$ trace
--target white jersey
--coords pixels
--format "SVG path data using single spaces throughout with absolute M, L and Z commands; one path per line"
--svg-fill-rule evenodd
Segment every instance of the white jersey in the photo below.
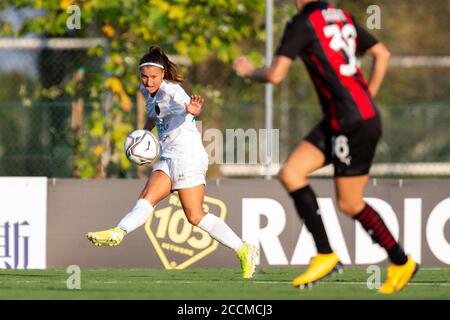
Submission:
M 140 89 L 146 100 L 146 109 L 148 116 L 156 125 L 161 146 L 161 158 L 191 158 L 208 156 L 202 143 L 201 135 L 196 126 L 194 116 L 186 111 L 185 104 L 190 102 L 190 98 L 179 84 L 170 82 L 164 80 L 153 98 L 141 83 Z

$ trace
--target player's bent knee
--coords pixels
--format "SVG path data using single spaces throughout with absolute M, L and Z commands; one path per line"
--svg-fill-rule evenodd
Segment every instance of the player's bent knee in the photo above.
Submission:
M 284 166 L 282 167 L 281 167 L 277 175 L 277 177 L 280 182 L 284 182 L 286 173 L 285 171 L 286 171 Z
M 288 182 L 293 179 L 293 174 L 294 174 L 290 168 L 285 165 L 283 165 L 279 171 L 278 174 L 278 179 L 284 184 L 290 183 Z
M 186 217 L 189 223 L 195 226 L 197 226 L 203 218 L 205 214 L 202 212 L 197 212 L 189 211 L 189 209 L 187 213 L 185 210 L 186 216 Z
M 353 216 L 360 212 L 364 206 L 364 202 L 362 200 L 360 201 L 350 201 L 343 199 L 338 199 L 338 206 L 341 211 L 348 215 Z
M 288 166 L 284 165 L 283 165 L 279 172 L 278 173 L 278 180 L 285 186 L 289 189 L 296 186 L 302 185 L 306 185 L 308 180 L 306 175 L 305 175 L 300 171 L 301 172 L 293 170 Z

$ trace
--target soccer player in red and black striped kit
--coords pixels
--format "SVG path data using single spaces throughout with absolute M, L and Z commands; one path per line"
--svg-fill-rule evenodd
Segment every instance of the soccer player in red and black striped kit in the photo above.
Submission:
M 296 4 L 300 11 L 287 23 L 283 37 L 270 67 L 264 68 L 256 68 L 247 57 L 240 57 L 235 61 L 234 68 L 237 74 L 261 82 L 270 82 L 276 84 L 284 79 L 293 61 L 298 55 L 304 62 L 318 94 L 323 113 L 323 118 L 291 153 L 279 172 L 279 179 L 293 199 L 298 213 L 313 236 L 318 254 L 312 259 L 307 271 L 292 281 L 294 286 L 302 287 L 308 286 L 334 272 L 342 267 L 338 257 L 331 249 L 321 217 L 316 197 L 308 182 L 309 174 L 327 164 L 332 163 L 335 170 L 334 178 L 339 209 L 359 222 L 369 234 L 373 240 L 385 249 L 391 261 L 386 282 L 380 288 L 378 292 L 388 294 L 401 290 L 413 276 L 418 269 L 418 264 L 406 255 L 374 208 L 364 202 L 363 196 L 376 147 L 381 135 L 381 125 L 379 112 L 373 100 L 384 78 L 391 53 L 379 42 L 356 22 L 350 14 L 323 1 L 311 0 L 297 0 Z M 363 79 L 356 57 L 365 53 L 372 55 L 374 61 L 368 83 Z

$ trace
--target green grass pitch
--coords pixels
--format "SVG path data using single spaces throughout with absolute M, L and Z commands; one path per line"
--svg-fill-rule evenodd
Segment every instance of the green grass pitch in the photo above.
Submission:
M 370 275 L 364 268 L 345 269 L 344 273 L 327 278 L 310 289 L 300 290 L 291 286 L 291 280 L 305 269 L 292 268 L 273 268 L 259 269 L 251 280 L 242 280 L 238 269 L 197 269 L 175 270 L 149 269 L 81 269 L 81 290 L 67 290 L 67 280 L 70 275 L 61 269 L 37 270 L 0 270 L 0 299 L 88 299 L 146 299 L 183 300 L 212 299 L 216 300 L 239 299 L 287 300 L 296 299 L 450 299 L 450 268 L 422 268 L 409 285 L 402 291 L 390 296 L 383 296 L 367 288 L 367 280 Z M 385 269 L 383 269 L 381 279 L 386 278 Z

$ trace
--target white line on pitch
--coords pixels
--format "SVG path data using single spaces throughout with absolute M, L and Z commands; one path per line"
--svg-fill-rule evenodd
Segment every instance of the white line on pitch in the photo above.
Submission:
M 201 282 L 205 282 L 206 280 L 193 281 L 179 280 L 159 280 L 155 281 L 148 281 L 150 282 L 145 281 L 145 283 L 170 284 L 176 283 L 185 284 L 191 284 Z M 411 282 L 407 285 L 418 286 L 450 286 L 450 283 L 444 283 L 422 282 Z M 334 284 L 339 285 L 367 285 L 367 282 L 338 282 L 322 281 L 321 284 L 334 285 Z M 269 281 L 257 280 L 255 281 L 250 281 L 247 283 L 266 284 L 289 284 L 292 282 L 288 280 L 284 281 Z
M 418 286 L 450 286 L 450 283 L 443 283 L 423 282 L 411 282 L 407 285 Z M 323 281 L 319 284 L 334 285 L 367 285 L 367 283 L 365 282 L 337 282 Z M 158 281 L 153 281 L 149 283 L 156 283 L 160 284 L 169 283 L 175 283 L 173 282 L 184 284 L 192 284 L 198 282 L 204 282 L 204 280 L 198 281 L 184 281 L 156 280 Z M 249 283 L 264 284 L 289 284 L 292 282 L 290 281 L 264 281 L 259 280 L 255 281 L 249 281 Z
M 175 284 L 173 283 L 182 284 L 191 284 L 203 282 L 207 282 L 207 280 L 192 281 L 180 280 L 157 280 L 155 281 L 139 281 L 139 283 L 158 284 Z M 422 282 L 411 282 L 407 285 L 414 286 L 450 286 L 450 283 L 444 283 Z M 367 285 L 367 282 L 337 282 L 323 281 L 319 284 L 334 285 Z M 288 280 L 284 281 L 268 281 L 259 280 L 255 281 L 250 281 L 247 283 L 264 284 L 283 284 L 283 285 L 292 283 Z M 109 281 L 93 280 L 89 280 L 88 283 L 107 284 L 114 284 L 131 283 L 135 283 L 132 281 Z M 55 282 L 50 281 L 32 280 L 18 280 L 13 283 L 44 283 Z M 64 283 L 67 281 L 57 281 L 57 283 Z M 0 285 L 1 284 L 7 283 L 3 281 L 0 281 Z M 229 282 L 227 281 L 220 281 L 223 282 Z
M 423 282 L 411 282 L 407 284 L 409 285 L 416 286 L 450 286 L 450 283 L 443 283 Z M 367 283 L 365 282 L 337 282 L 323 281 L 318 284 L 335 285 L 367 285 Z M 252 281 L 252 283 L 265 284 L 284 284 L 291 283 L 291 281 Z

